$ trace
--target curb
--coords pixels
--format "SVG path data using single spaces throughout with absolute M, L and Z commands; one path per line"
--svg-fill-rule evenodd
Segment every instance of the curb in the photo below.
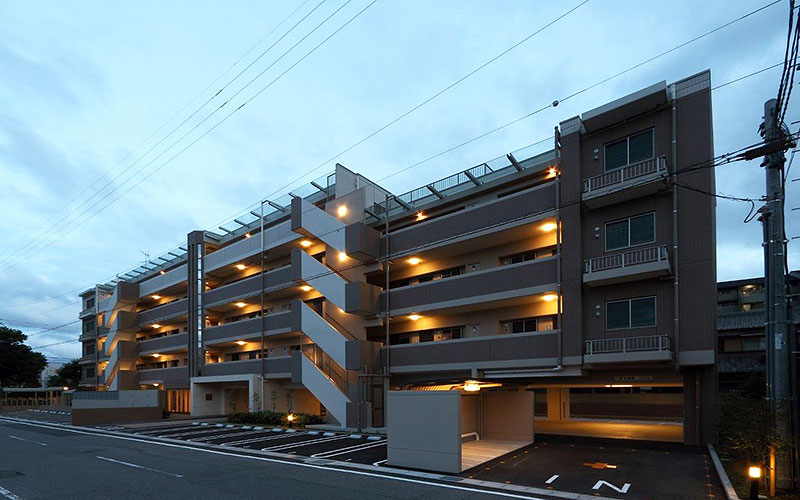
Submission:
M 726 473 L 722 464 L 713 446 L 709 443 L 707 446 L 714 465 L 715 469 L 722 484 L 727 500 L 740 500 L 732 485 L 732 484 Z

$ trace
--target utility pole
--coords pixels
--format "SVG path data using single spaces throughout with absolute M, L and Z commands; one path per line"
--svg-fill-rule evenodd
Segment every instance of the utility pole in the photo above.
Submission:
M 790 352 L 788 335 L 785 263 L 785 252 L 786 246 L 784 229 L 782 168 L 785 162 L 784 147 L 774 148 L 769 145 L 783 144 L 786 139 L 782 126 L 776 115 L 776 99 L 769 99 L 764 106 L 764 121 L 762 125 L 762 134 L 769 152 L 765 155 L 763 164 L 766 176 L 766 204 L 762 209 L 762 217 L 765 259 L 765 297 L 767 360 L 766 392 L 774 420 L 775 429 L 780 440 L 791 445 L 779 451 L 770 450 L 770 494 L 774 496 L 776 488 L 786 489 L 794 487 L 793 440 L 793 425 L 791 413 L 792 399 L 790 373 Z

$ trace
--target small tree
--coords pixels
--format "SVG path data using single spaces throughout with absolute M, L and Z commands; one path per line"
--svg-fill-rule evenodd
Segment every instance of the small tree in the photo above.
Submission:
M 721 444 L 731 452 L 749 461 L 767 465 L 769 459 L 770 449 L 774 448 L 777 452 L 787 445 L 780 437 L 775 429 L 773 417 L 769 404 L 763 398 L 749 397 L 737 391 L 732 391 L 721 396 L 721 406 L 719 432 Z M 779 412 L 786 410 L 778 407 Z
M 79 359 L 73 359 L 56 370 L 54 374 L 49 377 L 46 382 L 46 386 L 64 386 L 74 388 L 79 385 L 81 377 L 81 368 L 79 363 Z

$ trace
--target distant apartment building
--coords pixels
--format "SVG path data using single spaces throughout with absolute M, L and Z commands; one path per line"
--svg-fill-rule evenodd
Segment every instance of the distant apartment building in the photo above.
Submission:
M 538 406 L 551 421 L 569 420 L 570 410 L 596 417 L 677 418 L 683 422 L 683 442 L 693 444 L 713 440 L 717 383 L 715 370 L 716 300 L 715 199 L 698 191 L 714 192 L 714 169 L 691 168 L 713 158 L 710 72 L 703 72 L 673 84 L 662 82 L 559 123 L 552 151 L 520 151 L 471 168 L 397 196 L 344 166 L 287 197 L 269 202 L 218 230 L 189 232 L 185 245 L 112 281 L 83 292 L 83 386 L 100 390 L 155 389 L 166 391 L 167 410 L 205 416 L 259 408 L 316 413 L 343 427 L 384 426 L 394 413 L 385 403 L 388 390 L 456 389 L 488 396 L 523 395 L 482 409 L 482 421 L 501 418 L 500 411 L 534 416 L 526 395 L 542 394 Z
M 764 306 L 764 278 L 748 279 L 720 282 L 717 288 L 717 306 L 718 352 L 717 362 L 720 392 L 739 389 L 755 390 L 763 387 L 765 382 L 766 360 L 766 314 Z M 790 331 L 800 341 L 800 271 L 793 271 L 786 277 L 790 291 Z

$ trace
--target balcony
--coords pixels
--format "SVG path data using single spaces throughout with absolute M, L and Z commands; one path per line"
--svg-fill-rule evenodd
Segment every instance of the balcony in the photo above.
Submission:
M 87 308 L 83 310 L 79 313 L 79 319 L 84 319 L 90 316 L 92 316 L 96 314 L 96 308 L 93 306 Z
M 391 373 L 405 373 L 443 371 L 462 371 L 475 369 L 499 369 L 532 368 L 546 366 L 553 366 L 557 363 L 558 349 L 558 331 L 497 335 L 391 346 Z
M 241 340 L 251 340 L 259 338 L 261 334 L 262 325 L 263 327 L 265 336 L 277 335 L 292 332 L 292 315 L 291 311 L 285 311 L 260 317 L 228 323 L 212 327 L 206 327 L 203 333 L 203 341 L 207 344 L 211 344 Z
M 239 375 L 242 374 L 261 374 L 262 359 L 251 359 L 253 360 L 229 361 L 229 362 L 205 364 L 203 368 L 203 376 Z M 264 358 L 265 368 L 265 374 L 267 378 L 290 378 L 292 370 L 292 358 L 288 356 Z
M 262 289 L 262 275 L 258 273 L 235 282 L 220 286 L 211 290 L 205 292 L 204 297 L 205 307 L 211 307 L 258 295 Z M 263 288 L 264 292 L 274 291 L 284 286 L 294 279 L 292 265 L 289 265 L 271 270 L 263 274 Z
M 585 341 L 584 363 L 617 363 L 651 361 L 671 361 L 673 357 L 671 339 L 668 335 L 647 336 L 590 340 Z
M 455 307 L 500 300 L 512 299 L 553 290 L 557 279 L 557 261 L 555 257 L 521 263 L 495 267 L 439 280 L 397 288 L 390 290 L 391 315 L 396 315 Z M 385 311 L 385 291 L 381 295 L 381 311 Z
M 139 383 L 144 384 L 159 383 L 170 384 L 170 382 L 188 382 L 189 376 L 188 366 L 181 366 L 177 367 L 173 367 L 152 369 L 138 370 Z
M 151 295 L 183 282 L 187 281 L 187 265 L 183 264 L 162 274 L 157 274 L 139 284 L 139 296 L 143 297 Z
M 585 261 L 585 267 L 582 281 L 589 286 L 601 286 L 630 281 L 648 279 L 667 276 L 671 273 L 671 269 L 667 247 L 663 245 L 632 250 L 626 252 L 589 259 Z
M 138 343 L 139 347 L 139 354 L 162 353 L 181 350 L 182 349 L 188 349 L 188 334 L 185 332 L 152 339 L 143 340 Z
M 188 314 L 188 308 L 187 299 L 185 298 L 138 312 L 138 324 L 141 326 L 182 316 Z
M 585 179 L 582 198 L 588 208 L 593 209 L 633 199 L 652 194 L 664 189 L 665 185 L 662 181 L 668 173 L 666 158 L 662 156 L 646 160 L 604 173 L 600 175 Z

